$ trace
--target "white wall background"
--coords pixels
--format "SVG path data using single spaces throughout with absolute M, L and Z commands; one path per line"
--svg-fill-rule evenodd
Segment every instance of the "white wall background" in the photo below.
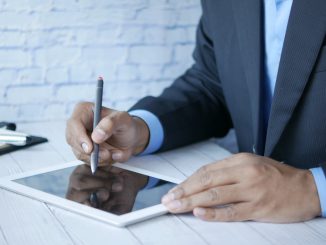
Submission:
M 157 95 L 192 64 L 191 54 L 194 46 L 195 30 L 201 13 L 200 0 L 13 0 L 0 0 L 0 120 L 21 122 L 26 121 L 51 120 L 67 118 L 78 101 L 93 100 L 95 82 L 98 75 L 103 75 L 105 80 L 104 105 L 119 109 L 126 110 L 140 98 L 148 94 Z

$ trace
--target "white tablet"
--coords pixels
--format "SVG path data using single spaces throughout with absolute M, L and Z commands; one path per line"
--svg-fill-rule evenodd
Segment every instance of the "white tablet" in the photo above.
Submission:
M 90 168 L 86 165 L 79 161 L 74 161 L 65 164 L 6 177 L 0 180 L 0 185 L 6 189 L 65 209 L 94 219 L 118 226 L 124 226 L 157 216 L 161 215 L 167 212 L 165 208 L 161 203 L 161 197 L 170 189 L 174 186 L 176 181 L 166 176 L 160 175 L 132 167 L 122 164 L 117 164 L 113 167 L 109 169 L 98 169 L 95 175 L 91 174 Z M 159 184 L 151 188 L 144 188 L 149 176 L 160 179 Z

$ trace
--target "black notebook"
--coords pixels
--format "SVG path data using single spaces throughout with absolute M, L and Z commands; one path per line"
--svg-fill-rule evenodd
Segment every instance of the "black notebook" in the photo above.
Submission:
M 25 145 L 20 145 L 20 146 L 8 144 L 0 144 L 0 155 L 1 155 L 14 151 L 22 149 L 35 145 L 49 141 L 46 138 L 37 136 L 29 135 L 28 136 L 29 140 L 28 141 Z M 16 125 L 12 123 L 0 122 L 0 126 L 1 128 L 14 131 L 16 127 Z

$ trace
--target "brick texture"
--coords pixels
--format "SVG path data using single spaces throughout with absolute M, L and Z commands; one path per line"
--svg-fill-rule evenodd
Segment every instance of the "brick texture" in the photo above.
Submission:
M 111 107 L 121 110 L 126 110 L 141 97 L 148 95 L 157 95 L 177 77 L 183 73 L 193 62 L 191 55 L 194 47 L 195 31 L 201 12 L 199 0 L 87 0 L 0 0 L 0 120 L 19 122 L 64 119 L 70 115 L 75 104 L 80 101 L 93 101 L 95 81 L 99 74 L 105 77 L 104 106 Z

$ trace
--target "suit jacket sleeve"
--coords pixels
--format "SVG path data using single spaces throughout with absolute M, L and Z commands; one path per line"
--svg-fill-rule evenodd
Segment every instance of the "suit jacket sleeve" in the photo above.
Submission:
M 232 126 L 230 116 L 226 107 L 224 98 L 217 72 L 216 62 L 213 48 L 213 44 L 209 36 L 205 18 L 202 17 L 197 29 L 196 46 L 193 55 L 195 62 L 193 66 L 186 71 L 183 75 L 176 79 L 172 85 L 164 90 L 160 96 L 156 97 L 149 96 L 142 99 L 135 104 L 130 110 L 143 109 L 150 111 L 157 116 L 162 124 L 164 131 L 164 138 L 162 146 L 160 150 L 163 151 L 215 136 L 220 137 L 224 136 Z

